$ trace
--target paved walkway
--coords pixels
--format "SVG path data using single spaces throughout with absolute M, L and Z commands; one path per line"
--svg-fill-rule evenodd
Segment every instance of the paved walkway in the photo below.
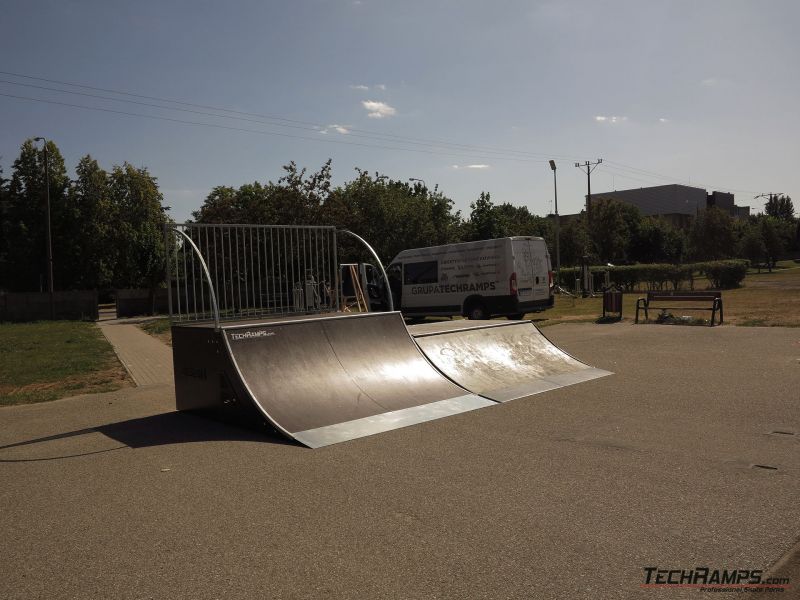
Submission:
M 173 383 L 173 365 L 171 348 L 143 331 L 135 325 L 114 320 L 98 322 L 98 326 L 111 344 L 120 360 L 130 374 L 137 386 L 143 386 Z

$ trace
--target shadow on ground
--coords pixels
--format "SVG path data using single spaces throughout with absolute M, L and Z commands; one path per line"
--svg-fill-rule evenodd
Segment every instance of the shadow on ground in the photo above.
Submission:
M 0 446 L 0 463 L 27 462 L 47 460 L 55 460 L 105 452 L 127 447 L 132 449 L 174 444 L 214 441 L 254 441 L 278 444 L 294 444 L 276 432 L 265 429 L 261 430 L 220 422 L 197 415 L 181 412 L 170 412 L 93 427 L 46 436 Z M 100 433 L 124 445 L 117 447 L 103 450 L 43 458 L 25 458 L 3 459 L 2 454 L 6 450 L 88 435 L 94 433 Z

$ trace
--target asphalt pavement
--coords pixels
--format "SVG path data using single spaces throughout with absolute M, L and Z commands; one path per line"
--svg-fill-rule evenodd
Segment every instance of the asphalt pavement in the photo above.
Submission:
M 725 598 L 688 588 L 666 590 L 643 588 L 646 567 L 790 570 L 796 566 L 800 521 L 800 329 L 621 325 L 560 325 L 544 329 L 547 336 L 581 360 L 615 375 L 495 406 L 315 450 L 174 411 L 171 385 L 157 384 L 42 404 L 0 408 L 0 598 L 227 598 Z M 798 597 L 799 579 L 779 597 Z

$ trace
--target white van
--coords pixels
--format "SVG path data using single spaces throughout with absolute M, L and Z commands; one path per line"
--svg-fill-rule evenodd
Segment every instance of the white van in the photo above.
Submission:
M 386 272 L 395 305 L 406 317 L 443 316 L 461 315 L 471 319 L 487 319 L 493 316 L 506 316 L 510 318 L 522 318 L 526 312 L 539 311 L 554 306 L 553 281 L 550 258 L 544 239 L 540 237 L 520 236 L 407 250 L 400 252 L 392 261 Z

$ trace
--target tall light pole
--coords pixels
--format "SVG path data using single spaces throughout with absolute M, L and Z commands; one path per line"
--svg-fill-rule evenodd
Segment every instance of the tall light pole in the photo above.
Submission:
M 45 177 L 46 207 L 46 242 L 47 258 L 48 286 L 50 310 L 50 315 L 51 321 L 55 319 L 54 287 L 53 272 L 52 238 L 51 233 L 51 214 L 49 184 L 49 167 L 47 141 L 44 137 L 35 137 L 33 141 L 42 141 L 43 143 Z
M 555 220 L 555 234 L 556 256 L 556 288 L 560 288 L 560 219 L 558 211 L 557 198 L 557 189 L 556 166 L 555 160 L 549 160 L 550 167 L 553 172 L 554 182 L 554 198 Z

